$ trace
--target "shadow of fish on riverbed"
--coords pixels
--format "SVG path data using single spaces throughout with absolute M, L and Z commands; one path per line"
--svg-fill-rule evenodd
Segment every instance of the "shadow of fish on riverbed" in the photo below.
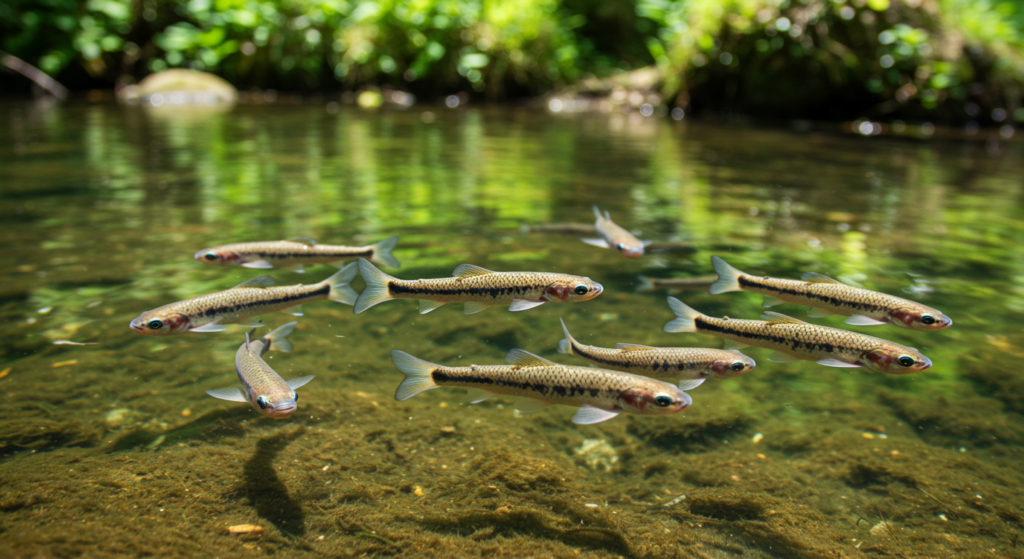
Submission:
M 244 485 L 241 489 L 258 516 L 273 524 L 279 531 L 288 536 L 299 537 L 305 535 L 304 515 L 300 506 L 289 494 L 288 489 L 279 478 L 273 466 L 274 458 L 295 439 L 303 435 L 306 429 L 302 428 L 294 431 L 281 433 L 272 437 L 261 439 L 257 444 L 254 455 L 244 465 Z

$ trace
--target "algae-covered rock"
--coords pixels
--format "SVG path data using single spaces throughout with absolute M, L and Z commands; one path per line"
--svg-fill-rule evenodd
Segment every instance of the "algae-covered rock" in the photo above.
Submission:
M 171 69 L 149 75 L 138 84 L 123 88 L 118 95 L 120 101 L 128 103 L 141 103 L 157 107 L 167 105 L 205 105 L 232 104 L 237 101 L 238 95 L 237 90 L 225 80 L 214 74 L 186 69 Z

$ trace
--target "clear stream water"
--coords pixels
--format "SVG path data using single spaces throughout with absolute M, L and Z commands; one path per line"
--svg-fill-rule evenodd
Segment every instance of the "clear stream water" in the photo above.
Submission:
M 47 108 L 10 103 L 0 107 L 0 192 L 4 249 L 0 255 L 0 538 L 5 556 L 304 556 L 879 557 L 1024 557 L 1024 376 L 1024 149 L 1020 142 L 940 142 L 716 126 L 631 115 L 552 115 L 513 109 L 423 109 L 378 113 L 284 104 L 204 112 L 157 111 L 102 105 Z M 921 301 L 953 317 L 954 327 L 938 332 L 848 327 L 916 347 L 935 363 L 918 376 L 890 376 L 805 363 L 771 364 L 767 350 L 749 349 L 759 366 L 744 376 L 699 386 L 686 413 L 663 417 L 622 416 L 595 426 L 573 426 L 568 407 L 519 415 L 501 398 L 468 406 L 463 389 L 438 389 L 400 403 L 391 397 L 402 376 L 388 360 L 392 348 L 448 365 L 497 364 L 517 346 L 564 363 L 585 363 L 556 352 L 562 317 L 582 343 L 721 347 L 722 340 L 698 334 L 667 334 L 661 328 L 672 317 L 662 290 L 638 292 L 639 275 L 662 278 L 708 275 L 713 253 L 747 272 L 792 278 L 811 270 Z M 127 323 L 146 309 L 239 284 L 263 271 L 203 266 L 190 258 L 198 249 L 231 242 L 308 236 L 333 244 L 370 243 L 399 234 L 400 278 L 444 277 L 464 261 L 497 270 L 561 271 L 592 277 L 607 289 L 594 301 L 511 313 L 499 307 L 466 317 L 457 304 L 420 316 L 413 301 L 388 302 L 359 315 L 333 301 L 307 304 L 290 352 L 269 361 L 285 378 L 314 374 L 291 420 L 269 421 L 247 406 L 208 398 L 204 390 L 237 385 L 232 360 L 246 329 L 158 338 L 135 335 Z M 579 242 L 579 234 L 523 233 L 522 224 L 591 223 L 593 204 L 609 210 L 617 223 L 673 248 L 632 260 Z M 761 296 L 684 291 L 672 294 L 709 315 L 756 318 Z M 332 271 L 326 267 L 268 271 L 281 284 L 319 281 Z M 230 535 L 228 526 L 257 524 L 262 534 Z M 788 304 L 772 309 L 804 319 L 807 309 Z M 280 312 L 263 318 L 272 327 L 292 319 Z M 839 316 L 809 321 L 844 327 Z

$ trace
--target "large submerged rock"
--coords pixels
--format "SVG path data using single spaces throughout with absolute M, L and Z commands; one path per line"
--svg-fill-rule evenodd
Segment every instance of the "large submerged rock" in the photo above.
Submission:
M 156 107 L 165 106 L 209 106 L 235 103 L 238 98 L 238 92 L 231 84 L 219 77 L 209 73 L 185 69 L 172 69 L 149 75 L 138 84 L 127 86 L 118 92 L 118 98 L 123 102 L 132 104 L 140 103 Z

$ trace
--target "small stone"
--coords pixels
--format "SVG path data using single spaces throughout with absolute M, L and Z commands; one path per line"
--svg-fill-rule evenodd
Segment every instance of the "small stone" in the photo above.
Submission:
M 874 439 L 875 437 L 875 435 L 874 434 L 865 432 L 861 436 L 866 439 Z
M 761 433 L 756 433 L 752 438 L 751 440 L 753 444 L 758 444 L 764 437 L 765 436 Z
M 871 528 L 869 532 L 872 536 L 879 537 L 887 537 L 891 536 L 893 528 L 892 524 L 886 521 L 882 521 L 877 524 Z
M 264 531 L 259 525 L 244 524 L 242 525 L 236 525 L 228 527 L 229 534 L 242 535 L 260 534 Z
M 124 424 L 132 414 L 132 410 L 125 408 L 120 408 L 109 411 L 106 417 L 106 421 L 109 427 L 114 428 L 118 427 Z
M 440 428 L 441 433 L 449 435 L 455 433 L 456 430 L 454 426 L 444 426 Z
M 191 408 L 187 408 L 181 411 L 181 416 L 185 418 L 191 417 L 192 413 Z
M 413 494 L 418 497 L 422 497 L 426 494 L 425 493 L 421 486 L 416 485 L 418 486 L 414 486 L 413 490 Z

